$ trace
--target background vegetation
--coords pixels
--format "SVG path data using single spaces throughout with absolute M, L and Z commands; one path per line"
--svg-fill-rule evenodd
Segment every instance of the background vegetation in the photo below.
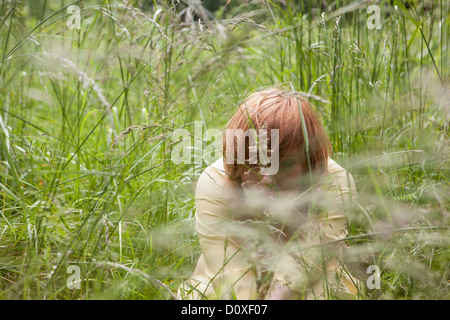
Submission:
M 354 176 L 360 196 L 349 213 L 350 233 L 347 242 L 353 246 L 348 257 L 360 265 L 360 279 L 367 277 L 365 265 L 376 264 L 381 268 L 381 289 L 367 291 L 363 299 L 449 299 L 449 271 L 449 109 L 449 1 L 293 1 L 289 0 L 205 1 L 14 1 L 2 1 L 0 7 L 0 297 L 4 299 L 171 299 L 179 284 L 192 273 L 200 251 L 194 225 L 194 190 L 196 181 L 207 163 L 176 165 L 171 161 L 172 131 L 181 127 L 193 132 L 193 121 L 202 121 L 203 129 L 216 128 L 222 130 L 239 101 L 255 90 L 276 84 L 305 93 L 322 116 L 334 148 L 333 158 Z M 369 29 L 367 8 L 374 3 L 380 7 L 381 29 Z M 70 265 L 80 266 L 80 289 L 67 288 Z M 73 15 L 66 10 L 71 4 L 80 7 L 80 29 L 68 27 Z

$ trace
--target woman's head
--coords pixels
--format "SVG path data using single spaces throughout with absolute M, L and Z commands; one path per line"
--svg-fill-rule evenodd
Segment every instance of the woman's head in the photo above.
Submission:
M 326 173 L 328 158 L 331 154 L 331 144 L 318 117 L 306 99 L 298 93 L 277 88 L 272 88 L 251 94 L 240 106 L 227 125 L 223 143 L 223 154 L 227 158 L 224 164 L 227 175 L 234 181 L 240 183 L 265 179 L 279 186 L 288 188 L 292 185 L 292 181 L 311 171 L 315 173 Z M 278 162 L 278 171 L 269 177 L 261 175 L 261 169 L 265 164 L 260 157 L 261 152 L 257 153 L 256 163 L 251 161 L 251 143 L 246 141 L 244 132 L 252 131 L 257 133 L 262 131 L 267 132 L 267 144 L 268 154 L 277 153 L 278 157 L 274 157 Z M 239 144 L 245 142 L 245 161 L 238 161 Z M 307 142 L 310 146 L 306 151 Z M 278 136 L 278 143 L 276 143 L 276 136 Z M 274 137 L 271 133 L 277 133 Z M 307 139 L 303 133 L 307 133 Z M 227 146 L 231 151 L 227 152 Z

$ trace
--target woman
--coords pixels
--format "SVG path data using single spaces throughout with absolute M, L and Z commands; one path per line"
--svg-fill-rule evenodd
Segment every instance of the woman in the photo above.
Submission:
M 180 297 L 186 299 L 315 299 L 353 297 L 358 293 L 357 282 L 345 269 L 339 261 L 347 231 L 344 213 L 345 205 L 356 195 L 353 177 L 330 158 L 331 144 L 318 118 L 309 104 L 300 94 L 276 88 L 272 88 L 249 95 L 228 123 L 223 145 L 223 157 L 205 169 L 199 179 L 196 190 L 196 226 L 202 253 L 191 278 L 179 291 Z M 261 147 L 254 153 L 255 145 Z

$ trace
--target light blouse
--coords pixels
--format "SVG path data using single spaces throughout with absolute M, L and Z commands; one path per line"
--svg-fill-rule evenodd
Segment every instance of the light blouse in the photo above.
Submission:
M 315 200 L 323 210 L 316 214 L 308 214 L 297 234 L 289 240 L 279 241 L 282 232 L 278 224 L 270 225 L 262 223 L 260 219 L 233 219 L 233 210 L 240 210 L 240 204 L 236 205 L 229 191 L 222 157 L 204 170 L 199 179 L 196 188 L 196 229 L 198 233 L 201 253 L 193 274 L 179 289 L 178 294 L 181 299 L 264 299 L 263 292 L 271 285 L 278 283 L 288 287 L 305 299 L 353 298 L 358 293 L 359 281 L 351 276 L 340 259 L 347 234 L 345 211 L 346 205 L 357 196 L 354 179 L 348 172 L 329 157 L 328 161 L 328 172 L 326 177 L 318 188 L 319 194 L 314 197 L 304 193 L 303 198 L 308 197 Z M 273 210 L 286 211 L 302 196 L 293 198 L 284 199 L 273 206 Z M 249 196 L 250 202 L 257 206 L 267 200 Z

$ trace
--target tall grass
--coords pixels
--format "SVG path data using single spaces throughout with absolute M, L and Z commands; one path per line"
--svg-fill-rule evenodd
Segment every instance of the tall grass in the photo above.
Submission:
M 194 186 L 206 163 L 175 165 L 171 160 L 172 132 L 183 127 L 194 135 L 194 121 L 202 121 L 203 129 L 222 129 L 241 99 L 259 88 L 280 84 L 304 93 L 320 113 L 334 148 L 333 158 L 354 175 L 359 195 L 349 212 L 348 260 L 355 265 L 354 271 L 363 279 L 367 278 L 365 266 L 375 264 L 381 267 L 381 289 L 366 291 L 364 299 L 448 299 L 449 213 L 448 85 L 449 5 L 446 1 L 379 1 L 382 25 L 380 29 L 366 28 L 368 2 L 337 1 L 325 6 L 322 1 L 248 1 L 228 4 L 212 14 L 196 1 L 167 2 L 103 1 L 52 2 L 44 1 L 3 1 L 0 6 L 0 129 L 0 296 L 4 299 L 170 299 L 182 281 L 191 274 L 200 252 L 194 226 Z M 67 8 L 73 4 L 81 7 L 81 29 L 69 29 Z M 81 281 L 79 290 L 67 287 L 69 265 L 80 266 Z

